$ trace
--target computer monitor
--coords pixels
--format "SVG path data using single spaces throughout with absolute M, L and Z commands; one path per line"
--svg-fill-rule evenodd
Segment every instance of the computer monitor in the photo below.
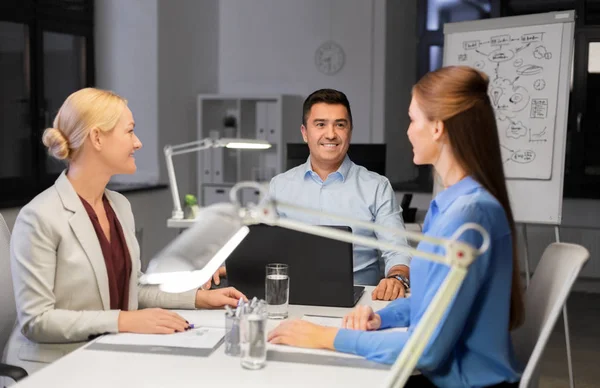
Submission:
M 348 155 L 353 162 L 381 175 L 385 176 L 386 158 L 386 144 L 357 144 L 351 143 L 348 150 Z M 290 169 L 306 162 L 309 155 L 309 149 L 306 143 L 287 143 L 287 150 L 286 170 Z

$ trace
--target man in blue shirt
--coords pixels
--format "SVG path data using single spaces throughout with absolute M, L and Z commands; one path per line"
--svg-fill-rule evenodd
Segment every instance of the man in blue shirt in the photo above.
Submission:
M 400 208 L 388 179 L 353 163 L 347 155 L 352 133 L 352 115 L 347 97 L 341 92 L 330 89 L 322 89 L 314 92 L 305 100 L 303 108 L 303 122 L 301 128 L 302 135 L 310 150 L 310 156 L 305 163 L 273 178 L 270 183 L 270 196 L 276 200 L 364 221 L 374 222 L 391 228 L 404 229 Z M 389 251 L 381 252 L 385 265 L 385 278 L 381 279 L 379 264 L 379 252 L 371 248 L 354 245 L 354 280 L 355 284 L 377 285 L 372 294 L 373 299 L 391 300 L 404 296 L 408 284 L 410 255 Z M 324 217 L 316 217 L 297 212 L 278 209 L 279 215 L 312 224 L 325 225 L 338 225 L 341 223 Z M 406 239 L 398 235 L 375 232 L 351 226 L 353 233 L 384 240 L 399 245 L 407 245 Z

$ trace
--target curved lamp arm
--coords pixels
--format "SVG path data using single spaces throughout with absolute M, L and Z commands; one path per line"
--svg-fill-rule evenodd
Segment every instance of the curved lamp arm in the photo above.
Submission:
M 183 219 L 184 215 L 181 205 L 172 157 L 176 155 L 192 152 L 195 152 L 212 147 L 214 144 L 214 140 L 207 138 L 205 139 L 173 146 L 171 144 L 164 147 L 164 152 L 169 183 L 171 190 L 173 204 L 172 219 Z

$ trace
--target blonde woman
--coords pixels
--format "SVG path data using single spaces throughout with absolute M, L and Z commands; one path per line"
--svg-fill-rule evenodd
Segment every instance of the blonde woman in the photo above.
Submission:
M 151 286 L 137 285 L 140 274 L 139 247 L 135 237 L 134 219 L 129 201 L 122 195 L 105 188 L 114 174 L 133 174 L 136 170 L 134 154 L 143 146 L 134 132 L 135 122 L 126 100 L 111 92 L 86 87 L 69 96 L 57 114 L 53 126 L 44 132 L 43 143 L 54 158 L 68 161 L 68 167 L 50 188 L 41 193 L 21 210 L 14 226 L 11 243 L 11 263 L 18 316 L 18 323 L 7 346 L 5 362 L 21 366 L 31 373 L 103 333 L 131 332 L 138 333 L 172 333 L 187 330 L 190 325 L 180 315 L 162 308 L 190 309 L 235 306 L 242 293 L 232 288 L 209 291 L 195 290 L 179 294 L 166 294 Z

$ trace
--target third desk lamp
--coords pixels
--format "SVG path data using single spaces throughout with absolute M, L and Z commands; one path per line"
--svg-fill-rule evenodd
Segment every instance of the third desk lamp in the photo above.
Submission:
M 164 147 L 164 151 L 169 182 L 173 203 L 172 219 L 176 220 L 180 220 L 184 218 L 184 214 L 181 205 L 173 161 L 173 156 L 199 151 L 211 148 L 218 148 L 223 147 L 232 149 L 255 150 L 262 150 L 270 148 L 271 144 L 263 140 L 236 138 L 209 138 L 204 139 L 177 145 L 168 145 Z

